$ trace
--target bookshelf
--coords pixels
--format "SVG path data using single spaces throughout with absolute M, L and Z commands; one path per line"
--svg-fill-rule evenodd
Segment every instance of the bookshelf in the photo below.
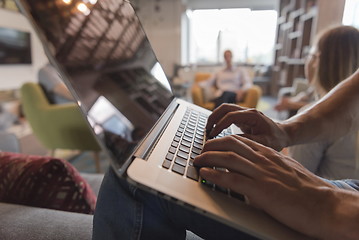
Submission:
M 333 25 L 337 25 L 341 24 L 344 8 L 345 0 L 280 0 L 278 6 L 277 37 L 275 47 L 275 55 L 271 85 L 271 95 L 276 97 L 280 88 L 291 86 L 295 78 L 305 78 L 304 68 L 305 62 L 305 58 L 317 34 L 324 29 Z

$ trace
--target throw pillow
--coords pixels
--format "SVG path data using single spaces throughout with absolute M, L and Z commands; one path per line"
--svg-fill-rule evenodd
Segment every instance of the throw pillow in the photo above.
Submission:
M 16 153 L 0 152 L 0 201 L 9 203 L 18 204 L 36 207 L 45 208 L 82 213 L 93 214 L 96 202 L 96 196 L 91 189 L 87 182 L 82 178 L 77 170 L 69 163 L 63 160 L 50 157 L 25 155 Z

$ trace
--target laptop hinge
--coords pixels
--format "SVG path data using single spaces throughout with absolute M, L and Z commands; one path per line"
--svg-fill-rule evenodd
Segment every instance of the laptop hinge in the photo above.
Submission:
M 147 160 L 147 158 L 152 151 L 152 150 L 157 143 L 158 139 L 159 140 L 170 121 L 175 113 L 179 105 L 176 100 L 176 98 L 174 98 L 161 117 L 154 126 L 151 130 L 149 135 L 145 138 L 140 146 L 137 150 L 134 155 L 134 157 L 136 157 Z

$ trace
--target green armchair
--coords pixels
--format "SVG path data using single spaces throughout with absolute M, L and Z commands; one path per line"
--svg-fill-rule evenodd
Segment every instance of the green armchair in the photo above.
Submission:
M 54 155 L 56 149 L 64 149 L 86 151 L 94 151 L 94 156 L 97 172 L 100 172 L 99 152 L 101 149 L 90 128 L 82 115 L 78 105 L 76 103 L 60 104 L 50 104 L 41 86 L 37 83 L 29 83 L 31 82 L 23 84 L 21 88 L 21 101 L 24 114 L 32 129 L 35 135 L 43 145 L 52 151 L 52 155 Z

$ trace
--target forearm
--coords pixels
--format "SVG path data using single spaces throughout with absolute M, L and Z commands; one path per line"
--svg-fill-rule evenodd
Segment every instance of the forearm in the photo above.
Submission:
M 359 230 L 358 226 L 359 222 L 359 193 L 353 191 L 338 189 L 331 191 L 326 204 L 325 202 L 325 207 L 328 207 L 326 214 L 322 216 L 322 220 L 323 226 L 320 228 L 318 228 L 318 237 L 321 239 L 357 239 L 359 235 Z
M 281 123 L 280 126 L 287 134 L 284 145 L 287 146 L 303 143 L 312 142 L 328 139 L 335 139 L 345 134 L 358 128 L 359 122 L 359 71 L 358 71 L 348 79 L 339 85 L 324 97 L 315 105 L 303 112 Z
M 308 104 L 308 102 L 298 101 L 289 101 L 288 106 L 289 109 L 292 110 L 298 110 L 304 106 Z

